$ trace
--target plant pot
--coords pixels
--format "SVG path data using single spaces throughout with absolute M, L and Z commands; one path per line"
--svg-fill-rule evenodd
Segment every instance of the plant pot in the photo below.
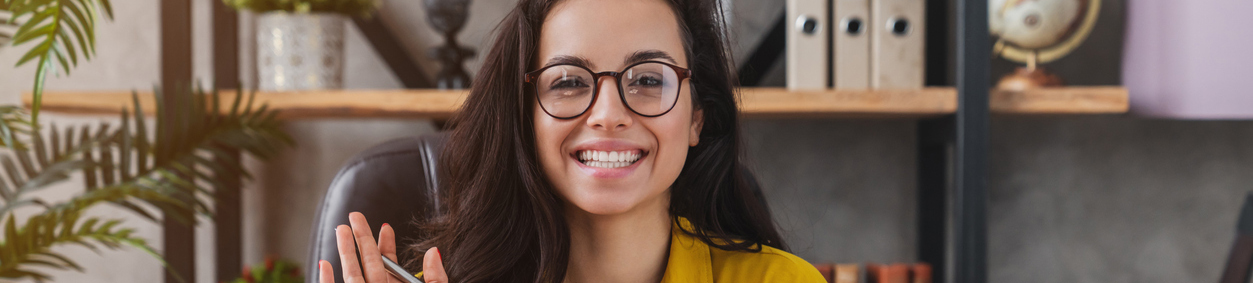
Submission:
M 344 61 L 344 44 L 346 16 L 330 13 L 304 13 L 270 12 L 259 16 L 257 20 L 257 67 L 260 91 L 281 91 L 342 88 Z

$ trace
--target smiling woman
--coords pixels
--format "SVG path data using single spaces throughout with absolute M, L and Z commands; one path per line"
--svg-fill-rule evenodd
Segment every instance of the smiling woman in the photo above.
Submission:
M 721 10 L 715 0 L 521 0 L 504 21 L 460 114 L 452 120 L 452 132 L 438 164 L 445 214 L 423 224 L 429 233 L 409 249 L 425 256 L 406 265 L 414 270 L 422 269 L 427 282 L 819 282 L 824 280 L 814 267 L 788 252 L 742 164 L 736 101 Z M 376 245 L 363 215 L 353 214 L 351 227 L 341 226 L 337 232 L 347 282 L 401 282 L 387 275 L 379 255 L 395 258 L 397 249 L 392 230 L 384 225 Z M 321 282 L 332 282 L 333 271 L 323 261 Z M 359 250 L 364 270 L 355 265 Z

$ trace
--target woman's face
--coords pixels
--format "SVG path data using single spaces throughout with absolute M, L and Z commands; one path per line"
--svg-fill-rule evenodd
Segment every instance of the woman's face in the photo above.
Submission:
M 668 189 L 678 176 L 684 164 L 688 148 L 697 144 L 703 115 L 693 109 L 688 80 L 684 80 L 677 89 L 678 97 L 672 110 L 659 117 L 644 117 L 630 110 L 620 97 L 617 82 L 611 77 L 601 77 L 598 86 L 590 82 L 579 85 L 599 89 L 594 104 L 581 115 L 570 119 L 557 119 L 547 114 L 540 104 L 533 101 L 533 115 L 539 158 L 546 176 L 568 203 L 586 212 L 599 215 L 621 214 L 650 204 L 663 205 L 668 199 Z M 536 67 L 567 63 L 584 66 L 594 72 L 623 72 L 624 68 L 640 61 L 660 61 L 688 68 L 676 16 L 668 4 L 660 0 L 630 0 L 610 1 L 588 0 L 565 0 L 551 9 L 541 29 Z M 551 78 L 541 77 L 534 85 L 552 85 Z M 606 157 L 613 162 L 601 161 Z M 625 76 L 622 83 L 629 84 Z

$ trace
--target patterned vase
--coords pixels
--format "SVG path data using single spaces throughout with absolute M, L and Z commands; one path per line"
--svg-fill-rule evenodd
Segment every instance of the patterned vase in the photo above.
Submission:
M 269 12 L 259 16 L 257 20 L 257 68 L 259 80 L 259 89 L 263 91 L 281 91 L 342 88 L 344 61 L 344 44 L 346 17 L 342 15 L 329 13 L 303 13 Z

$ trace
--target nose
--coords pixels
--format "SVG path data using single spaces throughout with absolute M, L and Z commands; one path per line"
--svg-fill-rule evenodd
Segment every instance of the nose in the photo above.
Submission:
M 630 114 L 630 110 L 626 108 L 619 96 L 617 82 L 611 77 L 601 77 L 598 86 L 598 97 L 594 105 L 588 110 L 589 114 L 586 122 L 587 126 L 596 129 L 600 129 L 614 131 L 624 129 L 632 125 L 633 119 Z

